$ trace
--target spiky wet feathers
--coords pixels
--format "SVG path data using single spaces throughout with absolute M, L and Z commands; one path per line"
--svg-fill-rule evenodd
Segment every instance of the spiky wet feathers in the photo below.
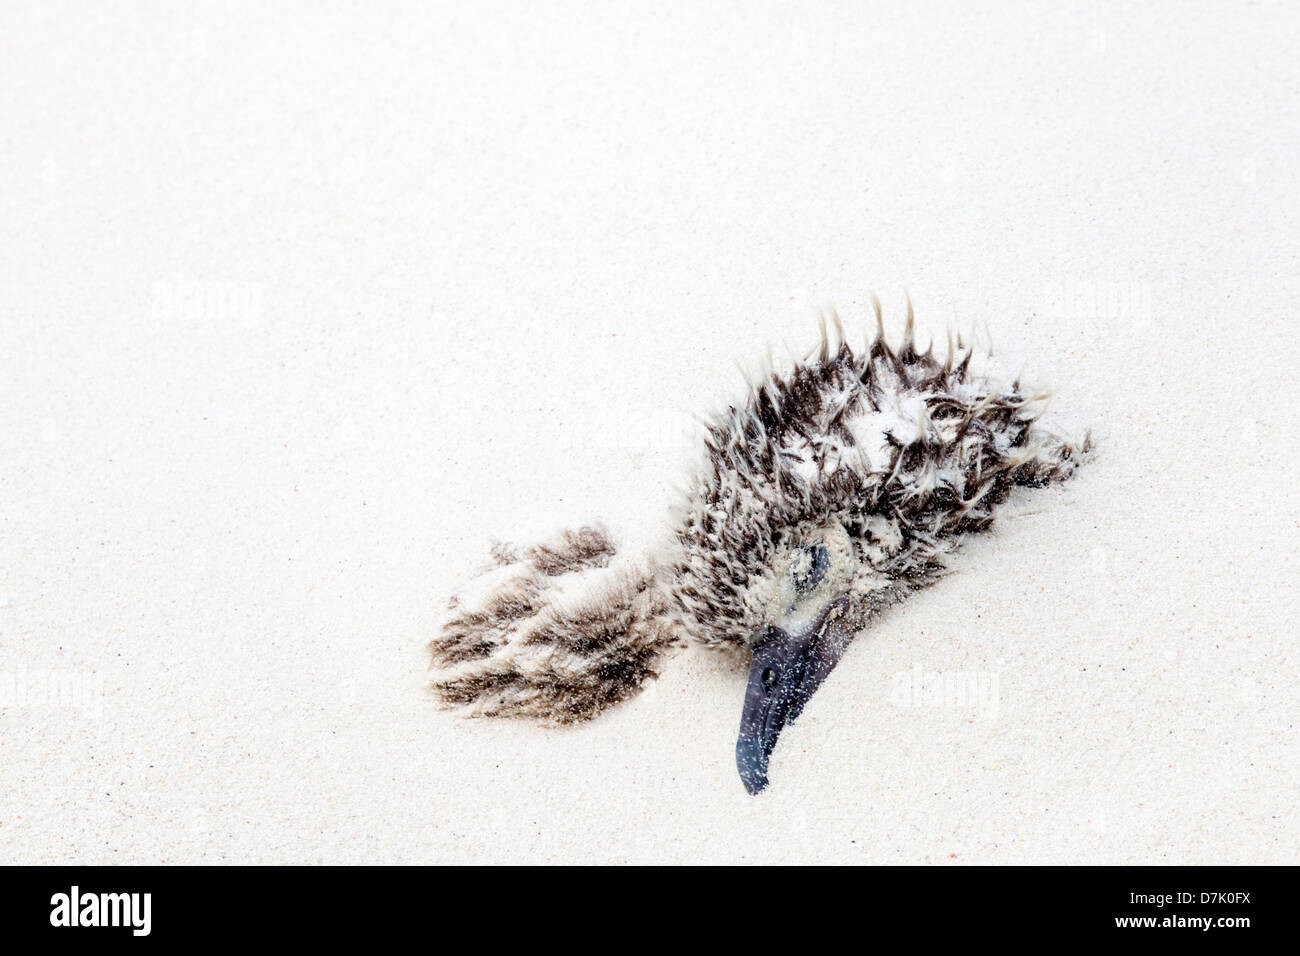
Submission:
M 1006 385 L 992 372 L 989 353 L 950 338 L 942 357 L 916 349 L 911 309 L 901 345 L 888 345 L 877 304 L 875 337 L 858 351 L 848 346 L 836 319 L 815 352 L 783 375 L 770 370 L 751 382 L 747 399 L 716 417 L 707 430 L 704 461 L 676 515 L 670 546 L 658 556 L 624 554 L 601 526 L 574 529 L 524 551 L 498 547 L 493 567 L 454 598 L 440 633 L 433 641 L 433 689 L 445 704 L 475 715 L 525 716 L 556 724 L 585 719 L 630 696 L 657 673 L 664 655 L 683 640 L 743 652 L 772 613 L 776 581 L 801 543 L 815 538 L 840 554 L 834 564 L 851 599 L 854 627 L 941 575 L 963 535 L 986 531 L 1014 486 L 1040 486 L 1069 476 L 1090 446 L 1086 437 L 1074 441 L 1041 426 L 1045 395 L 1024 393 L 1018 381 Z

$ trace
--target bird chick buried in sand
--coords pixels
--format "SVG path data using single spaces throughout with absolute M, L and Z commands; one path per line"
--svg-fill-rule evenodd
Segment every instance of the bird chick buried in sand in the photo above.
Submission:
M 708 423 L 702 466 L 675 510 L 665 544 L 649 553 L 623 553 L 601 524 L 567 530 L 528 548 L 495 547 L 495 565 L 455 593 L 431 649 L 431 689 L 445 706 L 473 716 L 525 717 L 554 725 L 582 721 L 637 693 L 675 649 L 691 642 L 733 655 L 749 669 L 734 756 L 741 779 L 751 795 L 765 789 L 770 755 L 784 726 L 794 721 L 853 640 L 879 613 L 941 576 L 964 535 L 988 531 L 1015 486 L 1037 488 L 1068 478 L 1091 449 L 1087 434 L 1071 439 L 1041 422 L 1047 398 L 996 378 L 989 352 L 950 338 L 943 358 L 916 349 L 911 303 L 902 342 L 891 348 L 884 331 L 879 302 L 874 300 L 877 331 L 860 352 L 850 347 L 834 314 L 815 351 L 783 375 L 771 370 L 749 384 L 749 396 Z

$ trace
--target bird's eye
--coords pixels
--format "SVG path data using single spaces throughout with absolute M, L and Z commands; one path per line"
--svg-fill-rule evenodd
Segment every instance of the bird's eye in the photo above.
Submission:
M 766 691 L 771 691 L 774 687 L 776 683 L 777 677 L 775 670 L 771 668 L 765 668 L 761 676 L 763 685 Z
M 816 589 L 825 576 L 829 567 L 829 555 L 824 546 L 816 545 L 803 550 L 795 564 L 793 575 L 794 583 L 797 593 L 806 593 Z

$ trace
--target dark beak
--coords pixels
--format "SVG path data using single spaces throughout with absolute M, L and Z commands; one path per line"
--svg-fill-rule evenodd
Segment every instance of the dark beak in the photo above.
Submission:
M 847 625 L 848 598 L 843 596 L 829 603 L 800 633 L 792 633 L 778 626 L 769 627 L 754 648 L 736 751 L 737 768 L 748 792 L 755 795 L 766 787 L 769 757 L 784 726 L 795 721 L 808 700 L 839 661 L 853 636 Z

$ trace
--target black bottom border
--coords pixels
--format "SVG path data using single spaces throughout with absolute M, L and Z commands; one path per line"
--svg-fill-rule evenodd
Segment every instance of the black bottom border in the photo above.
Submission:
M 786 868 L 738 869 L 526 869 L 508 873 L 474 872 L 472 868 L 350 867 L 8 867 L 0 871 L 0 914 L 9 944 L 29 936 L 46 944 L 67 936 L 84 945 L 149 945 L 156 941 L 376 944 L 416 939 L 470 942 L 464 934 L 478 930 L 485 945 L 571 944 L 607 948 L 662 935 L 668 942 L 693 925 L 685 942 L 730 945 L 803 934 L 806 942 L 860 937 L 865 948 L 877 932 L 925 943 L 1092 941 L 1217 945 L 1292 939 L 1293 869 L 1268 867 L 844 868 L 807 872 Z M 114 922 L 119 926 L 71 926 L 73 922 Z M 74 886 L 79 914 L 71 919 Z

